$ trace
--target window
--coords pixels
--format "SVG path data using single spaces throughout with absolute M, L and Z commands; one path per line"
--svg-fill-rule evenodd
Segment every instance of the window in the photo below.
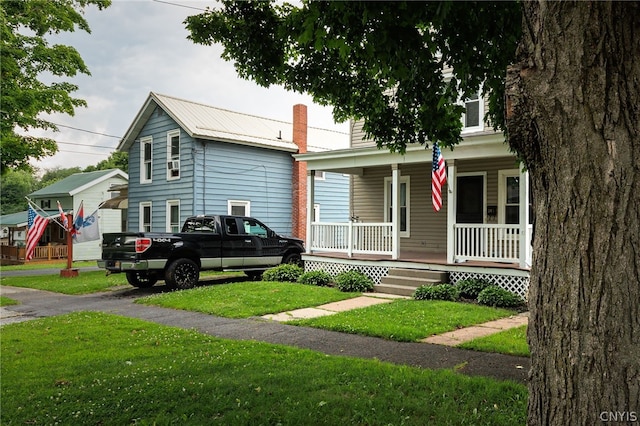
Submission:
M 410 235 L 409 223 L 410 215 L 410 181 L 409 176 L 400 177 L 400 206 L 399 204 L 400 212 L 400 237 L 409 237 Z M 392 177 L 385 177 L 385 201 L 384 205 L 385 211 L 385 222 L 391 222 L 392 216 L 393 201 L 392 198 Z
M 228 200 L 228 214 L 232 215 L 243 216 L 250 216 L 250 201 L 242 200 Z
M 266 238 L 268 236 L 268 232 L 266 228 L 255 220 L 251 219 L 243 219 L 244 233 L 246 234 L 258 236 Z
M 174 130 L 167 133 L 167 180 L 180 179 L 180 130 Z
M 180 218 L 180 200 L 167 200 L 166 207 L 167 217 L 167 221 L 166 226 L 167 232 L 173 232 L 175 233 L 180 232 L 181 223 Z
M 142 232 L 150 232 L 152 229 L 152 202 L 141 202 L 139 205 L 139 230 Z
M 325 180 L 326 178 L 325 173 L 324 171 L 316 170 L 314 175 L 316 180 Z
M 50 208 L 51 204 L 50 200 L 41 200 L 40 202 L 40 206 L 42 209 L 46 209 Z
M 479 92 L 464 101 L 465 112 L 462 117 L 463 123 L 463 132 L 475 132 L 484 130 L 484 106 L 483 99 Z
M 204 232 L 209 233 L 218 234 L 217 227 L 215 219 L 209 218 L 193 218 L 186 221 L 181 231 L 187 233 L 192 232 Z
M 515 168 L 514 170 L 499 170 L 499 204 L 498 219 L 499 223 L 510 224 L 519 224 L 520 192 L 520 172 Z M 532 203 L 532 192 L 529 187 L 529 224 L 533 224 Z
M 148 183 L 152 183 L 152 136 L 148 136 L 140 139 L 140 184 Z

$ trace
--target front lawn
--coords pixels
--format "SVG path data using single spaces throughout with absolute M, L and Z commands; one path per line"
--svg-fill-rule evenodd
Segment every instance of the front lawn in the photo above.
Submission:
M 511 355 L 524 356 L 529 357 L 530 353 L 526 338 L 527 330 L 527 325 L 507 330 L 495 334 L 480 338 L 458 345 L 459 348 L 488 352 L 496 352 Z
M 283 312 L 301 308 L 311 307 L 347 299 L 359 296 L 361 293 L 344 293 L 334 288 L 310 286 L 295 283 L 267 282 L 243 282 L 199 287 L 194 289 L 154 295 L 138 299 L 136 303 L 155 305 L 170 308 L 194 311 L 230 318 L 245 318 Z
M 526 422 L 527 391 L 524 385 L 484 378 L 463 376 L 450 371 L 431 371 L 369 360 L 331 356 L 307 350 L 258 342 L 224 340 L 187 330 L 101 313 L 75 313 L 3 326 L 0 341 L 2 352 L 0 395 L 2 402 L 0 424 L 58 424 L 67 425 L 170 424 L 193 425 L 298 424 L 425 425 L 518 425 Z
M 15 300 L 5 296 L 0 296 L 0 307 L 2 306 L 6 306 L 15 305 L 19 303 L 19 302 Z
M 4 276 L 0 277 L 0 284 L 10 286 L 30 288 L 72 295 L 86 294 L 100 291 L 104 291 L 117 286 L 128 285 L 126 278 L 124 274 L 115 274 L 106 276 L 104 271 L 80 271 L 78 277 L 68 278 L 61 278 L 58 273 L 49 275 L 29 276 Z
M 309 326 L 343 332 L 360 334 L 384 338 L 399 341 L 416 341 L 437 334 L 514 315 L 514 311 L 505 309 L 495 308 L 460 302 L 437 301 L 395 300 L 391 303 L 372 306 L 338 313 L 334 315 L 288 322 L 290 324 Z

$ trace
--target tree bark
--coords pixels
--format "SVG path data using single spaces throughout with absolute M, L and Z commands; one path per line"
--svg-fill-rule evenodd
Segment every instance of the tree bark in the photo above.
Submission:
M 528 423 L 534 425 L 601 424 L 605 422 L 640 423 L 640 52 L 640 5 L 636 2 L 523 2 L 523 37 L 518 54 L 518 63 L 509 70 L 507 82 L 507 124 L 510 146 L 518 152 L 529 170 L 534 194 L 536 224 L 533 262 L 529 292 L 530 322 L 528 337 L 531 353 L 530 393 Z

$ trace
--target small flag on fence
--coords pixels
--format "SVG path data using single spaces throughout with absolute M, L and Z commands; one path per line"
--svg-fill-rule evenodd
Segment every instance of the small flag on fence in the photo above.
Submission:
M 49 222 L 49 218 L 46 218 L 40 215 L 29 205 L 28 209 L 27 236 L 27 243 L 25 256 L 26 260 L 32 260 L 34 252 L 37 245 Z
M 445 161 L 439 148 L 437 143 L 434 141 L 433 146 L 432 175 L 432 200 L 434 211 L 438 212 L 442 206 L 442 187 L 446 181 L 446 176 Z

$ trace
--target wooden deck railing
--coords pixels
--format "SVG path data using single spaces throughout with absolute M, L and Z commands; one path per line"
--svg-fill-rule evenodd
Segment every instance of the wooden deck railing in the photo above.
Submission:
M 48 245 L 46 246 L 39 246 L 35 248 L 34 255 L 32 260 L 45 260 L 62 259 L 67 258 L 67 245 Z M 0 246 L 1 255 L 2 259 L 6 259 L 20 261 L 25 261 L 25 248 L 20 248 L 12 246 Z

